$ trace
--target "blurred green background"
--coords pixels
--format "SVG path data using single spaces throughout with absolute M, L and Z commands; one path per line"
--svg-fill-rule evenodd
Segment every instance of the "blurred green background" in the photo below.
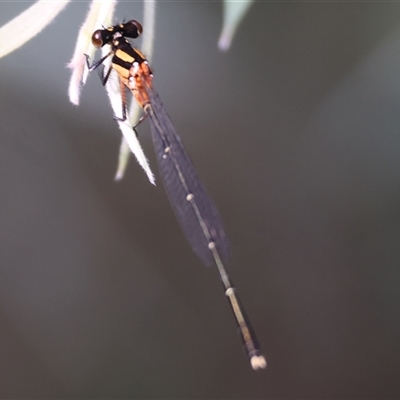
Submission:
M 151 186 L 133 158 L 122 183 L 113 181 L 121 136 L 97 73 L 91 74 L 77 109 L 68 102 L 69 61 L 89 3 L 73 1 L 51 26 L 26 45 L 0 61 L 0 398 L 15 399 L 249 399 L 282 398 L 400 398 L 400 340 L 400 3 L 255 2 L 243 22 L 229 52 L 223 54 L 216 48 L 222 21 L 221 2 L 162 2 L 158 4 L 153 70 L 155 84 L 199 172 L 222 215 L 232 247 L 232 259 L 229 269 L 267 357 L 267 371 L 253 372 L 247 363 L 216 270 L 204 268 L 186 243 L 157 176 L 158 187 Z M 116 19 L 142 19 L 142 3 L 130 1 L 117 4 Z M 0 26 L 28 7 L 28 2 L 9 2 L 0 4 Z M 139 128 L 140 139 L 155 171 L 157 167 L 146 121 Z

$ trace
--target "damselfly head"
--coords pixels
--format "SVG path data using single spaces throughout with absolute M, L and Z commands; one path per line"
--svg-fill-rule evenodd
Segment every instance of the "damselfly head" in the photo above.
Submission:
M 143 27 L 138 21 L 134 20 L 127 21 L 128 22 L 113 26 L 109 28 L 105 29 L 99 29 L 94 32 L 92 36 L 92 43 L 94 47 L 99 48 L 107 44 L 110 44 L 111 41 L 117 37 L 120 36 L 134 39 L 140 36 L 143 31 Z

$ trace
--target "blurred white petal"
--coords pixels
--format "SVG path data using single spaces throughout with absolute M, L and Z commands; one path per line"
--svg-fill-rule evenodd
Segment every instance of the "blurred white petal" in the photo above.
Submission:
M 144 30 L 141 48 L 142 52 L 146 55 L 148 61 L 151 62 L 153 51 L 153 46 L 155 34 L 156 10 L 156 0 L 146 0 L 144 3 L 144 17 L 143 24 Z
M 124 136 L 123 135 L 121 142 L 118 161 L 118 166 L 115 177 L 115 180 L 120 180 L 123 178 L 129 159 L 129 158 L 131 151 L 127 142 Z
M 95 49 L 91 42 L 92 33 L 97 29 L 102 28 L 102 24 L 109 26 L 115 9 L 116 0 L 104 0 L 102 1 L 92 1 L 90 8 L 85 21 L 80 29 L 73 57 L 68 66 L 72 71 L 68 92 L 70 101 L 74 104 L 78 105 L 80 96 L 81 82 L 85 83 L 88 75 L 88 71 L 84 54 L 88 54 L 90 59 L 93 59 Z
M 139 164 L 145 172 L 150 182 L 155 186 L 155 178 L 151 170 L 147 159 L 139 142 L 135 132 L 132 126 L 127 120 L 122 122 L 118 121 L 119 126 L 130 149 L 134 154 Z M 119 95 L 119 103 L 121 103 L 121 99 Z M 118 108 L 121 110 L 121 107 Z
M 156 0 L 148 0 L 144 2 L 144 18 L 143 23 L 144 31 L 142 37 L 142 42 L 141 51 L 145 54 L 148 61 L 151 62 L 155 32 L 155 18 Z M 114 179 L 118 180 L 122 179 L 124 175 L 130 154 L 129 147 L 125 141 L 125 137 L 123 137 L 120 148 L 117 171 Z M 129 117 L 132 125 L 135 125 L 139 121 L 141 108 L 133 98 L 130 106 Z
M 126 141 L 125 135 L 123 136 L 121 141 L 119 154 L 118 161 L 117 172 L 116 170 L 115 180 L 121 180 L 124 176 L 125 171 L 128 164 L 129 159 L 131 152 L 129 145 Z M 128 117 L 131 125 L 134 126 L 139 121 L 141 108 L 134 99 L 132 99 Z M 140 161 L 138 160 L 138 161 L 140 165 Z
M 0 28 L 0 58 L 17 49 L 39 33 L 42 30 L 63 10 L 70 0 L 51 2 L 40 0 L 9 22 Z
M 240 23 L 246 14 L 254 0 L 241 0 L 237 1 L 229 0 L 224 0 L 223 15 L 223 26 L 221 34 L 219 40 L 218 45 L 220 49 L 225 51 L 229 49 L 230 45 Z

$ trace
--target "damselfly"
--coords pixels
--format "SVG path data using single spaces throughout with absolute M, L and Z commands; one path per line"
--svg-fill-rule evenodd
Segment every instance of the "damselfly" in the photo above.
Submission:
M 142 25 L 134 19 L 125 23 L 95 31 L 92 36 L 92 43 L 97 49 L 107 44 L 111 46 L 110 52 L 91 65 L 87 56 L 87 65 L 90 71 L 94 70 L 100 66 L 108 57 L 112 57 L 110 66 L 107 71 L 102 70 L 101 77 L 102 82 L 105 86 L 112 71 L 116 71 L 120 83 L 122 106 L 122 117 L 117 116 L 113 118 L 124 121 L 127 117 L 125 89 L 129 89 L 147 116 L 150 124 L 153 142 L 161 176 L 170 202 L 178 220 L 193 250 L 206 265 L 215 264 L 219 272 L 227 298 L 234 314 L 246 353 L 253 369 L 266 368 L 266 361 L 260 350 L 254 333 L 225 268 L 225 264 L 229 256 L 229 244 L 218 212 L 213 202 L 205 190 L 188 156 L 178 135 L 175 130 L 158 93 L 153 86 L 153 76 L 145 56 L 138 50 L 132 47 L 127 38 L 137 38 L 142 32 Z

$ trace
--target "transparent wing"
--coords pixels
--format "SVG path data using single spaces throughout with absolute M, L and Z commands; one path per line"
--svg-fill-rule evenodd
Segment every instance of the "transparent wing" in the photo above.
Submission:
M 163 183 L 170 202 L 178 220 L 193 250 L 206 265 L 212 265 L 215 261 L 215 252 L 211 250 L 209 244 L 213 241 L 219 255 L 223 261 L 227 261 L 229 257 L 229 244 L 218 212 L 216 207 L 206 191 L 196 172 L 194 167 L 186 152 L 180 139 L 173 126 L 160 97 L 155 89 L 146 85 L 151 105 L 146 105 L 145 109 L 150 121 L 153 142 Z

